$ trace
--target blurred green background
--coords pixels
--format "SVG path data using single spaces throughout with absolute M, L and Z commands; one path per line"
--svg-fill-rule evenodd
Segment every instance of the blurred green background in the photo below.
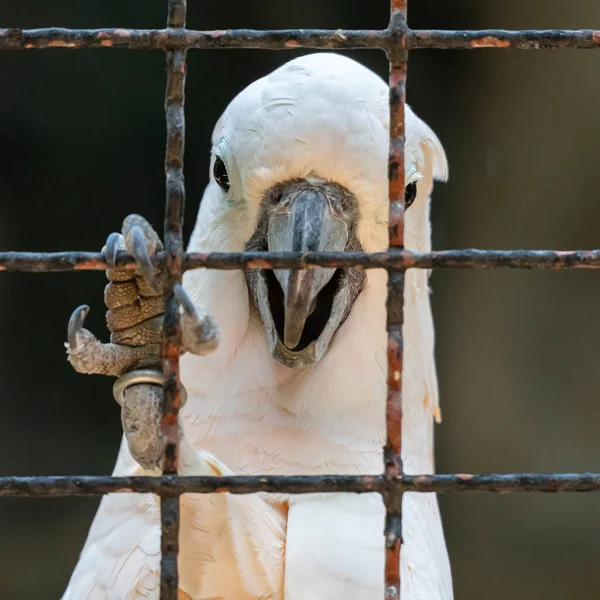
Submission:
M 600 52 L 568 51 L 421 51 L 410 54 L 408 102 L 437 132 L 446 146 L 451 166 L 451 182 L 436 187 L 433 212 L 434 248 L 593 248 L 600 243 L 600 169 L 598 113 Z M 439 472 L 599 471 L 600 278 L 595 272 L 453 272 L 433 274 L 438 360 L 444 421 L 437 429 L 437 459 Z M 163 209 L 164 57 L 161 51 L 103 50 L 0 52 L 0 250 L 98 249 L 127 213 L 140 212 L 160 227 Z M 3 274 L 0 290 L 1 475 L 110 473 L 122 432 L 109 378 L 76 375 L 66 361 L 63 346 L 69 313 L 82 302 L 93 306 L 88 326 L 106 339 L 102 298 L 103 273 L 46 275 Z M 442 496 L 441 500 L 457 600 L 594 598 L 600 583 L 600 498 L 594 495 Z M 14 600 L 47 600 L 61 596 L 98 503 L 95 499 L 0 500 L 0 598 Z M 188 197 L 186 234 L 190 231 L 207 176 L 210 130 L 229 100 L 246 85 L 299 52 L 242 51 L 190 52 L 187 94 L 188 137 L 186 163 Z M 388 0 L 237 0 L 190 0 L 188 26 L 195 29 L 316 27 L 381 28 L 387 24 Z M 409 23 L 414 28 L 600 28 L 600 4 L 597 0 L 411 1 Z M 166 12 L 164 0 L 23 0 L 0 3 L 0 27 L 163 27 Z M 349 53 L 384 76 L 388 67 L 382 52 Z

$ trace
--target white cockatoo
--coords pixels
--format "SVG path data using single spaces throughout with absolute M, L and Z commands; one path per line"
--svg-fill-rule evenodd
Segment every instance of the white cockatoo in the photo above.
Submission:
M 200 269 L 186 272 L 183 286 L 206 327 L 215 321 L 219 328 L 218 348 L 214 331 L 202 341 L 206 346 L 182 357 L 182 380 L 189 398 L 180 416 L 182 435 L 179 466 L 181 475 L 280 474 L 382 474 L 382 449 L 385 439 L 387 273 L 383 270 L 328 269 L 228 271 Z M 297 58 L 250 85 L 232 101 L 214 129 L 210 174 L 188 250 L 192 252 L 386 250 L 388 243 L 388 87 L 379 77 L 353 60 L 328 52 Z M 379 494 L 234 495 L 228 494 L 182 495 L 179 567 L 180 598 L 198 600 L 374 600 L 384 597 L 384 505 Z M 124 600 L 159 597 L 160 531 L 158 498 L 147 494 L 115 494 L 104 497 L 63 600 Z M 405 291 L 402 457 L 407 474 L 433 473 L 433 421 L 440 418 L 427 270 L 411 270 L 406 274 Z M 436 495 L 408 493 L 403 498 L 402 600 L 452 600 L 451 576 Z M 432 130 L 406 106 L 406 248 L 430 251 L 429 203 L 434 179 L 446 179 L 447 167 L 443 148 Z M 149 312 L 139 309 L 151 294 L 139 279 L 126 283 L 115 269 L 108 288 L 131 291 L 141 316 L 132 327 L 126 309 L 119 322 L 119 303 L 107 288 L 107 302 L 115 345 L 108 345 L 113 361 L 132 351 L 139 360 L 150 340 L 135 329 L 160 319 L 161 307 Z M 80 371 L 114 373 L 117 369 L 93 363 L 104 358 L 98 341 L 81 326 L 81 313 L 70 328 L 70 360 Z M 136 462 L 124 437 L 113 475 L 159 474 L 158 468 Z M 112 239 L 130 250 L 142 238 L 124 234 Z M 137 218 L 148 240 L 148 224 Z M 161 245 L 155 240 L 148 245 L 153 252 Z

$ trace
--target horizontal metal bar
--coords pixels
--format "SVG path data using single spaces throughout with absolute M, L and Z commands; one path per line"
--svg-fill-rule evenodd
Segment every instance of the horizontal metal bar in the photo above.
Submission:
M 81 270 L 107 270 L 104 254 L 96 252 L 66 251 L 64 252 L 0 252 L 0 271 L 14 271 L 40 273 L 76 271 Z M 133 258 L 127 254 L 127 257 L 121 257 L 121 266 L 129 265 L 133 269 L 135 265 Z
M 404 250 L 391 249 L 385 252 L 375 253 L 343 252 L 301 253 L 209 253 L 205 254 L 191 253 L 186 256 L 185 269 L 201 268 L 234 269 L 240 268 L 255 269 L 334 267 L 339 268 L 353 267 L 370 269 L 375 268 L 384 268 L 392 270 L 444 268 L 482 268 L 553 269 L 600 268 L 600 250 L 557 251 L 553 250 L 482 250 L 472 249 L 450 250 L 421 253 Z
M 269 252 L 209 253 L 187 253 L 184 260 L 184 269 L 208 268 L 229 270 L 236 269 L 264 269 L 287 268 L 305 269 L 319 267 L 342 268 L 354 267 L 367 269 L 382 268 L 392 270 L 446 268 L 471 268 L 480 269 L 503 268 L 526 269 L 600 269 L 600 250 L 580 250 L 568 251 L 546 250 L 493 250 L 461 249 L 421 253 L 402 250 L 394 250 L 378 253 L 344 252 L 273 253 Z M 75 252 L 54 253 L 0 252 L 0 271 L 12 271 L 41 273 L 107 269 L 103 253 Z M 117 258 L 117 264 L 122 267 L 135 268 L 132 256 L 122 253 Z M 156 264 L 164 262 L 164 253 L 159 253 L 153 259 Z
M 260 492 L 300 494 L 311 493 L 383 493 L 426 492 L 447 493 L 480 492 L 511 493 L 521 492 L 566 493 L 600 491 L 600 473 L 563 474 L 520 473 L 516 474 L 470 474 L 404 475 L 397 478 L 392 484 L 382 475 L 349 476 L 337 475 L 302 476 L 269 476 L 185 477 L 174 475 L 166 475 L 159 477 L 62 476 L 0 477 L 0 497 L 37 497 L 101 495 L 108 493 L 154 493 L 163 496 L 174 496 L 184 493 L 221 493 L 248 494 Z
M 159 49 L 163 50 L 186 49 L 231 49 L 235 48 L 280 50 L 301 48 L 330 49 L 387 48 L 390 37 L 386 30 L 321 30 L 317 29 L 305 30 L 301 29 L 285 30 L 250 30 L 246 29 L 207 31 L 202 31 L 183 29 L 168 29 L 146 30 L 116 28 L 75 30 L 61 28 L 27 29 L 0 29 L 0 50 L 60 48 L 98 48 Z
M 301 48 L 324 49 L 390 49 L 396 41 L 390 30 L 332 30 L 304 29 L 282 30 L 252 30 L 246 29 L 207 31 L 183 29 L 131 29 L 117 28 L 95 29 L 69 29 L 52 27 L 40 29 L 0 29 L 0 50 L 60 48 L 123 48 L 143 50 L 152 49 L 166 50 L 183 49 L 230 49 L 235 48 L 280 50 Z M 408 49 L 469 49 L 492 48 L 541 49 L 592 49 L 600 47 L 600 30 L 524 30 L 520 31 L 498 30 L 457 31 L 441 30 L 408 30 Z
M 414 30 L 409 33 L 408 43 L 410 49 L 454 49 L 509 48 L 526 50 L 537 49 L 593 49 L 600 48 L 600 30 L 581 30 L 489 30 L 467 31 L 431 30 Z

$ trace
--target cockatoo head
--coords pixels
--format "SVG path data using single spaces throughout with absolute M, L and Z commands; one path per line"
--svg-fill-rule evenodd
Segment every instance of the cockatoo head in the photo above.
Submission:
M 210 181 L 203 202 L 211 202 L 211 226 L 222 241 L 220 248 L 227 251 L 258 250 L 276 252 L 341 251 L 382 251 L 387 247 L 388 189 L 387 175 L 389 110 L 387 85 L 374 73 L 354 61 L 339 55 L 320 53 L 297 58 L 249 86 L 232 101 L 214 129 Z M 303 270 L 251 270 L 245 275 L 255 314 L 262 320 L 274 358 L 289 367 L 302 368 L 316 363 L 325 354 L 336 333 L 351 312 L 359 294 L 369 286 L 364 270 L 319 268 Z M 407 108 L 406 179 L 407 205 L 416 199 L 419 180 L 433 174 L 445 178 L 446 165 L 442 148 L 432 131 Z M 424 216 L 428 232 L 428 207 L 423 207 L 412 226 L 418 238 Z M 411 218 L 407 213 L 407 232 L 410 238 Z M 424 189 L 423 204 L 427 204 L 429 191 Z

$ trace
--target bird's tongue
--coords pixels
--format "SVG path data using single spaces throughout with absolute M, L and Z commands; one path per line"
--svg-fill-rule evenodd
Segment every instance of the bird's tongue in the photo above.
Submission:
M 317 188 L 310 188 L 299 191 L 291 202 L 283 196 L 282 203 L 287 209 L 275 213 L 269 221 L 268 238 L 268 251 L 306 252 L 323 251 L 344 251 L 348 238 L 347 226 L 333 216 L 326 195 Z M 275 270 L 274 274 L 282 288 L 284 297 L 284 337 L 283 342 L 287 348 L 294 349 L 299 345 L 307 320 L 316 308 L 318 295 L 331 279 L 335 272 L 334 268 L 317 268 L 302 270 Z

